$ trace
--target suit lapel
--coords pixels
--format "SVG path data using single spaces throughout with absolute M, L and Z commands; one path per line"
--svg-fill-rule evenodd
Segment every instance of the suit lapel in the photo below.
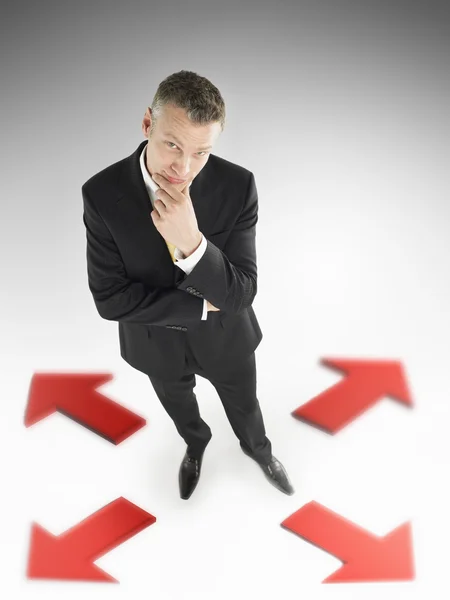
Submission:
M 117 217 L 123 226 L 129 230 L 129 234 L 137 239 L 145 239 L 145 246 L 151 248 L 152 258 L 164 271 L 175 268 L 164 239 L 156 228 L 150 215 L 153 208 L 145 186 L 139 162 L 140 155 L 147 141 L 143 141 L 134 152 L 124 160 L 118 182 L 119 195 L 116 201 Z

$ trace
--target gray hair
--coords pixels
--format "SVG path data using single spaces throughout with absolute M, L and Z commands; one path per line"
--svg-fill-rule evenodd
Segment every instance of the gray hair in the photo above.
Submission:
M 204 125 L 215 122 L 219 122 L 223 132 L 226 114 L 224 100 L 218 89 L 208 79 L 190 71 L 182 70 L 166 77 L 159 85 L 152 102 L 152 122 L 151 135 L 154 124 L 160 115 L 164 106 L 170 104 L 185 110 L 188 118 L 195 124 Z

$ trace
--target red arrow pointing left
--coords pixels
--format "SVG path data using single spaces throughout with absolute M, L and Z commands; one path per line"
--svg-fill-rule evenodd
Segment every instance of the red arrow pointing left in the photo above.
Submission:
M 113 582 L 119 582 L 93 563 L 100 557 L 156 521 L 155 517 L 124 498 L 121 496 L 59 536 L 55 536 L 36 523 L 32 523 L 31 539 L 27 572 L 27 578 L 34 578 Z
M 31 382 L 24 422 L 26 427 L 30 426 L 53 413 L 57 410 L 113 443 L 117 445 L 143 427 L 146 423 L 145 419 L 96 391 L 98 387 L 111 380 L 113 376 L 109 373 L 49 373 L 43 374 L 33 374 Z
M 410 580 L 414 579 L 414 568 L 412 550 L 411 529 L 409 523 L 405 523 L 381 538 L 372 534 L 316 502 L 311 501 L 282 522 L 281 525 L 335 556 L 344 562 L 343 566 L 325 579 L 322 583 L 351 582 L 386 581 Z

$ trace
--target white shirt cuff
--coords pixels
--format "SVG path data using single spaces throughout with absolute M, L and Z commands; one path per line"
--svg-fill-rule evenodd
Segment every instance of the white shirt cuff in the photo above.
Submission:
M 202 257 L 206 249 L 207 245 L 207 241 L 204 235 L 202 233 L 202 240 L 198 248 L 189 256 L 185 258 L 182 252 L 176 247 L 174 251 L 175 262 L 174 264 L 181 268 L 188 276 L 190 273 Z
M 202 235 L 202 240 L 198 248 L 189 256 L 185 258 L 182 252 L 177 248 L 174 249 L 175 263 L 173 264 L 179 266 L 188 276 L 193 269 L 202 257 L 206 249 L 207 245 L 206 238 Z M 208 300 L 204 299 L 203 304 L 203 308 L 201 320 L 207 320 L 208 313 L 207 308 L 207 301 Z
M 207 308 L 207 301 L 208 300 L 204 299 L 203 311 L 202 315 L 201 320 L 207 320 L 208 313 Z

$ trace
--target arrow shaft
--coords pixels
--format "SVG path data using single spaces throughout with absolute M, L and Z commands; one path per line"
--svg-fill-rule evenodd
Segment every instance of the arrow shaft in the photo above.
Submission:
M 154 522 L 154 517 L 133 504 L 122 498 L 118 498 L 89 516 L 72 528 L 63 533 L 59 538 L 66 538 L 66 543 L 71 550 L 90 557 L 99 557 L 131 537 L 150 524 Z
M 320 425 L 333 432 L 337 431 L 353 420 L 357 416 L 375 404 L 379 398 L 380 394 L 371 387 L 367 387 L 363 379 L 351 376 L 329 388 L 305 404 L 300 407 L 296 413 L 303 418 Z
M 58 403 L 58 409 L 96 431 L 101 431 L 106 430 L 110 436 L 115 438 L 120 432 L 136 423 L 137 416 L 127 409 L 119 404 L 112 401 L 97 391 L 91 391 L 89 394 L 79 395 L 76 402 L 71 402 L 66 406 L 65 402 Z
M 282 523 L 293 531 L 341 560 L 346 561 L 352 560 L 356 554 L 363 552 L 368 545 L 372 546 L 372 540 L 377 539 L 374 535 L 326 508 L 315 503 L 309 503 Z

